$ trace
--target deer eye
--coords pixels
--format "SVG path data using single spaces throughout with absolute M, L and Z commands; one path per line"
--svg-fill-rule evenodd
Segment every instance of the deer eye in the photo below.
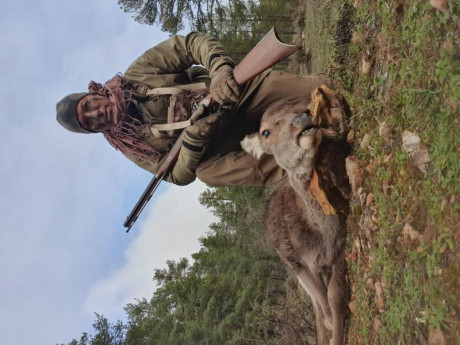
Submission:
M 270 135 L 270 131 L 268 130 L 264 130 L 262 133 L 262 135 L 265 139 L 266 138 Z

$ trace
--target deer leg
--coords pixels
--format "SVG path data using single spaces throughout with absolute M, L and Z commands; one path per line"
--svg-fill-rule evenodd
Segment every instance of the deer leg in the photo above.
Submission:
M 348 288 L 345 277 L 345 264 L 343 259 L 339 259 L 339 262 L 333 265 L 332 276 L 328 288 L 328 299 L 332 314 L 333 325 L 332 336 L 330 343 L 330 345 L 342 345 L 344 342 L 344 325 L 347 308 L 348 295 Z
M 315 309 L 321 309 L 323 317 L 324 323 L 323 321 L 324 326 L 330 330 L 332 330 L 332 319 L 331 310 L 328 304 L 327 295 L 327 288 L 318 272 L 313 272 L 307 267 L 301 267 L 296 270 L 295 273 L 300 283 L 304 289 L 308 294 L 317 307 Z
M 315 319 L 317 334 L 317 341 L 318 345 L 329 345 L 329 342 L 328 331 L 325 326 L 324 321 L 324 315 L 321 308 L 318 305 L 316 301 L 313 301 L 313 303 L 315 311 Z

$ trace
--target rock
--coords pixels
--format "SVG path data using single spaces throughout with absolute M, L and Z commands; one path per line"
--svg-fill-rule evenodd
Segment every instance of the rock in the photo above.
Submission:
M 430 345 L 446 345 L 446 340 L 444 335 L 442 331 L 438 328 L 435 328 L 431 330 L 430 329 L 428 343 Z
M 405 130 L 402 134 L 402 146 L 404 150 L 405 151 L 410 155 L 420 147 L 421 140 L 418 134 Z
M 370 136 L 367 132 L 362 139 L 360 143 L 360 145 L 361 149 L 365 150 L 368 146 L 370 142 Z
M 419 241 L 421 240 L 421 236 L 419 232 L 414 229 L 410 224 L 406 223 L 403 228 L 402 233 L 405 239 L 409 239 L 413 241 Z
M 425 148 L 421 148 L 417 150 L 411 155 L 411 157 L 415 166 L 421 171 L 426 174 L 430 161 L 430 159 L 428 154 L 428 150 Z
M 430 0 L 430 4 L 435 8 L 443 12 L 445 12 L 447 9 L 447 0 Z
M 428 154 L 428 150 L 421 143 L 420 137 L 415 133 L 405 130 L 402 134 L 402 146 L 403 148 L 413 161 L 414 166 L 424 173 L 426 173 L 430 163 L 430 159 Z

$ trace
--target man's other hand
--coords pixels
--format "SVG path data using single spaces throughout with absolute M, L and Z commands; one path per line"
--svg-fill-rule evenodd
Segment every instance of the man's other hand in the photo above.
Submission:
M 222 104 L 229 103 L 233 102 L 234 103 L 238 102 L 240 94 L 240 88 L 233 76 L 233 67 L 227 65 L 223 65 L 217 69 L 212 79 L 210 87 L 211 95 L 212 97 L 217 103 Z

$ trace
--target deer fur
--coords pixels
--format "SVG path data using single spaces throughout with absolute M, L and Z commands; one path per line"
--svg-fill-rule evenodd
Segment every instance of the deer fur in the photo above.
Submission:
M 319 128 L 320 119 L 310 116 L 310 105 L 284 103 L 271 106 L 262 117 L 259 132 L 248 136 L 241 142 L 242 147 L 258 159 L 264 153 L 274 155 L 277 162 L 288 174 L 288 179 L 282 182 L 269 199 L 266 206 L 264 221 L 268 239 L 274 246 L 281 259 L 291 267 L 303 288 L 311 298 L 315 309 L 318 345 L 340 345 L 344 343 L 344 323 L 347 312 L 349 293 L 345 275 L 346 267 L 344 256 L 346 233 L 345 221 L 348 203 L 347 197 L 348 185 L 345 169 L 345 157 L 350 153 L 347 143 L 325 138 L 330 135 L 330 131 Z M 328 198 L 336 210 L 335 214 L 325 215 L 317 200 L 310 193 L 309 186 L 314 168 L 319 176 L 326 177 L 321 181 L 325 185 L 330 185 Z

